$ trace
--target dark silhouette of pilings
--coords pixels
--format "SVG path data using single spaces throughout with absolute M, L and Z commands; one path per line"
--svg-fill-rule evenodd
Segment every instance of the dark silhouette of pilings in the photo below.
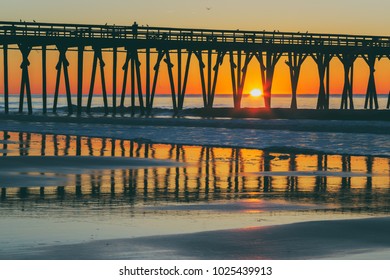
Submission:
M 241 103 L 246 76 L 249 63 L 251 61 L 255 54 L 250 52 L 246 52 L 245 57 L 244 64 L 242 67 L 242 52 L 237 50 L 237 58 L 235 63 L 234 59 L 234 55 L 233 51 L 230 51 L 230 58 L 231 78 L 233 90 L 233 96 L 234 108 L 237 109 L 241 108 Z
M 238 90 L 242 88 L 241 73 L 241 53 L 242 52 L 238 51 L 237 56 L 237 65 L 234 61 L 234 55 L 232 50 L 229 55 L 230 57 L 230 64 L 231 76 L 233 91 L 234 108 L 236 109 L 240 108 L 242 95 Z
M 337 56 L 342 63 L 343 64 L 344 72 L 344 83 L 340 108 L 341 109 L 354 109 L 353 96 L 353 69 L 354 61 L 356 60 L 357 56 L 356 54 L 344 53 L 346 54 L 338 54 Z
M 46 114 L 47 112 L 47 62 L 46 64 L 47 58 L 47 54 L 46 45 L 43 45 L 42 48 L 42 108 L 43 114 Z
M 369 67 L 369 71 L 370 71 L 366 95 L 364 108 L 367 109 L 378 109 L 379 107 L 377 97 L 377 93 L 375 79 L 374 72 L 375 74 L 375 64 L 377 57 L 375 54 L 370 53 L 362 56 L 365 61 Z M 380 59 L 380 56 L 377 58 Z
M 4 74 L 4 103 L 5 113 L 8 114 L 9 112 L 9 95 L 8 76 L 8 45 L 6 44 L 4 45 L 3 46 L 3 54 Z
M 130 84 L 131 92 L 131 114 L 134 115 L 135 113 L 135 102 L 136 98 L 135 93 L 135 82 L 137 83 L 137 87 L 138 93 L 139 103 L 141 114 L 144 114 L 144 107 L 142 91 L 141 72 L 141 64 L 139 60 L 138 53 L 138 49 L 127 48 L 126 53 L 126 57 L 125 62 L 122 68 L 124 70 L 123 83 L 121 99 L 120 105 L 123 110 L 124 106 L 126 92 L 127 80 L 129 75 L 127 74 L 130 66 L 130 74 L 131 80 L 130 78 L 131 86 Z
M 77 79 L 77 114 L 80 115 L 82 110 L 82 105 L 83 77 L 84 54 L 84 46 L 78 46 L 77 53 L 78 51 L 78 56 Z
M 390 109 L 390 91 L 389 91 L 387 104 L 386 108 L 389 109 Z
M 57 73 L 55 89 L 54 98 L 53 109 L 53 113 L 56 113 L 58 101 L 60 83 L 61 77 L 61 72 L 63 68 L 64 74 L 64 76 L 66 92 L 68 111 L 69 115 L 73 113 L 73 110 L 71 96 L 71 92 L 69 76 L 68 70 L 69 62 L 66 57 L 66 55 L 67 47 L 61 46 L 57 46 L 59 53 L 59 57 L 58 62 L 56 66 Z
M 292 92 L 292 98 L 290 108 L 292 109 L 296 109 L 298 108 L 297 103 L 297 90 L 299 78 L 301 67 L 308 55 L 307 54 L 295 53 L 290 52 L 289 54 L 288 52 L 288 60 L 284 62 L 288 65 L 290 71 L 290 75 Z
M 112 87 L 113 85 L 112 94 L 112 102 L 113 114 L 115 114 L 117 105 L 116 106 L 117 100 L 116 102 L 117 96 L 116 97 L 117 91 L 117 55 L 118 51 L 117 47 L 114 47 L 113 50 L 113 73 L 113 82 Z
M 317 109 L 329 109 L 329 72 L 330 62 L 333 56 L 331 54 L 318 52 L 320 53 L 316 53 L 312 54 L 312 59 L 316 62 L 319 76 L 319 91 L 317 103 Z
M 20 66 L 22 70 L 22 74 L 20 91 L 19 106 L 19 113 L 23 113 L 23 106 L 25 93 L 25 91 L 27 96 L 28 112 L 30 114 L 32 114 L 32 102 L 31 89 L 29 76 L 28 67 L 30 64 L 28 57 L 32 49 L 32 47 L 24 44 L 19 44 L 19 48 L 22 54 L 22 62 Z
M 94 88 L 96 75 L 97 67 L 97 63 L 99 62 L 101 78 L 102 95 L 103 99 L 104 107 L 105 114 L 108 114 L 108 105 L 107 94 L 104 70 L 105 65 L 102 54 L 102 49 L 99 47 L 95 47 L 94 52 L 94 56 L 93 60 L 92 71 L 90 87 L 87 105 L 87 113 L 90 113 L 92 102 Z
M 267 51 L 265 54 L 265 61 L 264 61 L 262 53 L 260 53 L 256 56 L 260 64 L 261 73 L 263 88 L 264 99 L 265 107 L 267 108 L 271 108 L 271 94 L 273 78 L 276 64 L 278 62 L 282 55 L 282 53 Z

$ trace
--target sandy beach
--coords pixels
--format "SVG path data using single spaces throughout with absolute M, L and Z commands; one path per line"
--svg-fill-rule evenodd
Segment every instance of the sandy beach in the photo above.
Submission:
M 154 236 L 149 237 L 125 239 L 110 239 L 76 244 L 42 247 L 35 249 L 26 250 L 19 254 L 11 254 L 7 258 L 18 259 L 136 259 L 256 259 L 390 259 L 390 242 L 388 238 L 390 231 L 390 218 L 369 218 L 362 219 L 306 222 L 275 226 L 241 228 L 229 230 L 203 232 L 187 234 Z

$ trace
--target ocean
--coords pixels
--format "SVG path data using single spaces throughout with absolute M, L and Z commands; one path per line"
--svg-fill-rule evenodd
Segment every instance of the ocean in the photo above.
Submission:
M 317 95 L 311 94 L 302 94 L 297 97 L 298 108 L 303 109 L 315 109 L 317 102 Z M 272 108 L 289 108 L 291 103 L 291 96 L 286 94 L 274 94 L 272 97 Z M 215 108 L 233 108 L 233 99 L 232 95 L 224 94 L 218 94 L 215 96 L 214 105 Z M 184 103 L 184 108 L 203 108 L 203 99 L 201 94 L 187 94 Z M 172 102 L 171 95 L 165 94 L 156 94 L 154 101 L 154 108 L 172 109 Z M 249 108 L 264 107 L 264 99 L 261 97 L 252 97 L 248 95 L 244 95 L 242 101 L 242 108 Z M 37 94 L 32 94 L 32 106 L 34 110 L 39 112 L 42 108 L 42 96 Z M 19 96 L 13 93 L 9 98 L 9 107 L 11 111 L 17 111 L 19 108 Z M 340 109 L 341 95 L 337 94 L 331 95 L 329 105 L 330 109 Z M 354 97 L 354 104 L 356 109 L 364 109 L 365 95 L 356 94 Z M 386 109 L 388 96 L 383 94 L 379 94 L 378 99 L 379 109 Z M 92 107 L 103 107 L 103 96 L 96 94 L 92 100 Z M 60 94 L 58 100 L 58 108 L 64 109 L 67 105 L 66 94 Z M 52 94 L 48 95 L 47 105 L 49 109 L 53 107 L 54 98 Z M 128 93 L 125 99 L 125 106 L 130 106 L 130 95 Z M 87 105 L 88 95 L 83 95 L 83 106 Z M 112 96 L 108 94 L 108 105 L 112 107 Z M 73 93 L 72 100 L 73 105 L 77 104 L 76 96 Z M 0 105 L 0 110 L 4 110 L 4 102 L 1 98 Z M 27 111 L 27 101 L 25 96 L 24 103 L 24 110 Z M 120 93 L 117 96 L 117 104 L 120 105 Z M 136 97 L 136 105 L 139 105 L 138 97 Z

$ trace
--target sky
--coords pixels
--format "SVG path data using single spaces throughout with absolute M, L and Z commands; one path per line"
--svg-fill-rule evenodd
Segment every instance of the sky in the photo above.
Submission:
M 70 23 L 95 23 L 130 24 L 135 20 L 141 24 L 172 27 L 181 27 L 235 29 L 297 31 L 390 35 L 390 19 L 388 15 L 390 8 L 390 1 L 380 0 L 329 0 L 325 1 L 303 0 L 275 0 L 271 1 L 247 0 L 199 0 L 195 1 L 173 0 L 83 0 L 1 0 L 2 6 L 0 13 L 2 20 L 29 20 Z
M 0 18 L 4 21 L 28 21 L 66 23 L 80 23 L 130 25 L 135 21 L 142 25 L 166 27 L 255 30 L 303 32 L 379 35 L 390 36 L 390 1 L 378 0 L 329 0 L 325 1 L 303 0 L 276 0 L 270 1 L 248 0 L 199 0 L 195 1 L 173 0 L 66 0 L 1 0 Z M 315 77 L 316 73 L 315 65 L 309 58 L 302 68 L 302 81 L 298 89 L 298 93 L 309 93 L 318 91 L 318 82 Z M 273 91 L 283 93 L 290 92 L 288 69 L 282 58 L 277 66 Z M 390 61 L 386 58 L 377 63 L 376 75 L 378 91 L 386 93 L 390 90 L 387 74 L 390 78 Z M 357 92 L 363 93 L 367 85 L 368 73 L 366 65 L 361 61 L 357 61 L 355 87 Z M 343 80 L 342 65 L 334 59 L 331 65 L 332 72 L 331 77 L 334 92 L 341 93 Z M 260 87 L 258 80 L 259 70 L 254 70 L 248 76 L 246 92 L 253 87 Z M 304 82 L 309 76 L 312 83 Z M 15 90 L 20 82 L 15 82 Z M 225 87 L 219 91 L 228 91 Z M 191 86 L 196 87 L 196 80 Z M 199 91 L 195 87 L 192 91 Z M 254 69 L 259 66 L 250 66 Z

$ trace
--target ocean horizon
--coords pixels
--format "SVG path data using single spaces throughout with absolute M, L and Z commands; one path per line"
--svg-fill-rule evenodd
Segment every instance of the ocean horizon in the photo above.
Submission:
M 318 95 L 314 94 L 297 94 L 297 101 L 298 109 L 316 109 Z M 291 94 L 273 94 L 271 104 L 272 108 L 290 108 L 291 102 Z M 202 94 L 186 94 L 183 106 L 184 109 L 195 108 L 203 108 L 203 101 Z M 153 108 L 172 109 L 172 94 L 155 94 Z M 250 108 L 265 107 L 263 97 L 253 97 L 248 94 L 244 94 L 242 99 L 241 108 Z M 216 108 L 233 108 L 233 94 L 216 94 L 213 107 Z M 329 109 L 339 109 L 341 102 L 341 94 L 330 94 Z M 19 108 L 19 94 L 9 94 L 9 109 L 16 112 Z M 32 106 L 34 111 L 42 109 L 42 95 L 35 92 L 32 96 Z M 354 94 L 354 103 L 355 109 L 364 109 L 365 98 L 365 94 Z M 100 107 L 104 106 L 102 94 L 94 94 L 92 101 L 92 107 Z M 378 101 L 379 109 L 386 109 L 388 98 L 388 94 L 378 94 Z M 66 94 L 61 93 L 58 97 L 58 103 L 57 108 L 62 109 L 67 107 L 67 101 Z M 54 98 L 54 94 L 47 94 L 47 104 L 49 112 L 53 106 Z M 130 94 L 127 92 L 125 99 L 125 106 L 130 106 Z M 82 94 L 83 106 L 87 106 L 88 94 Z M 108 100 L 108 106 L 112 108 L 112 94 L 107 94 Z M 72 104 L 77 105 L 77 98 L 76 94 L 72 94 Z M 116 102 L 118 107 L 120 103 L 121 94 L 117 94 Z M 4 100 L 0 98 L 0 110 L 4 109 Z M 24 108 L 27 109 L 27 99 L 25 95 L 24 102 Z M 136 106 L 140 105 L 137 94 L 135 100 Z

